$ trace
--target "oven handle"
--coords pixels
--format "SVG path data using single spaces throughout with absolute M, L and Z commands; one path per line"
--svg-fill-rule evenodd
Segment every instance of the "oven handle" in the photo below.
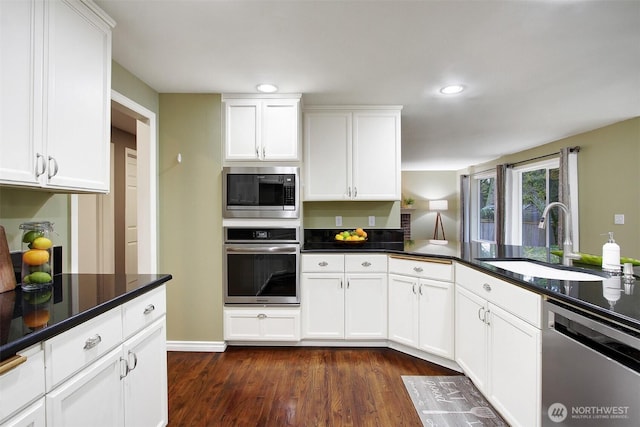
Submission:
M 249 252 L 267 252 L 271 253 L 274 252 L 297 253 L 297 247 L 280 247 L 276 246 L 272 247 L 247 247 L 241 246 L 243 247 L 230 247 L 226 248 L 226 252 L 240 252 L 244 253 Z
M 586 317 L 572 311 L 559 306 L 549 301 L 545 301 L 545 310 L 549 313 L 548 320 L 548 327 L 555 330 L 554 325 L 554 314 L 557 314 L 565 318 L 573 321 L 593 330 L 601 334 L 617 340 L 636 349 L 640 349 L 640 340 L 605 324 Z

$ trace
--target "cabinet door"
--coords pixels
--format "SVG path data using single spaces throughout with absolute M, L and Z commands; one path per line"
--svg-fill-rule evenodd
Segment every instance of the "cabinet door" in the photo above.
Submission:
M 460 287 L 456 287 L 455 310 L 455 349 L 456 361 L 467 375 L 481 391 L 487 392 L 487 341 L 488 329 L 483 320 L 486 313 L 486 301 L 474 294 Z
M 35 121 L 41 120 L 37 100 L 42 96 L 33 83 L 41 72 L 42 62 L 40 57 L 42 45 L 39 41 L 42 35 L 36 33 L 42 29 L 43 22 L 42 3 L 31 0 L 23 1 L 0 1 L 0 95 L 0 158 L 0 179 L 1 183 L 36 185 L 36 155 L 42 153 L 42 146 L 36 146 L 36 141 L 40 144 L 40 135 L 34 135 Z M 40 163 L 40 168 L 45 164 Z
M 347 274 L 346 279 L 345 302 L 345 339 L 387 339 L 387 274 Z
M 124 343 L 124 355 L 130 368 L 124 382 L 125 422 L 126 426 L 164 426 L 168 424 L 166 335 L 165 318 L 163 317 Z
M 46 427 L 45 401 L 44 397 L 31 405 L 0 425 L 0 427 Z
M 418 312 L 417 279 L 405 276 L 389 274 L 388 299 L 388 336 L 390 340 L 409 346 L 414 347 L 418 347 Z
M 531 426 L 540 425 L 541 407 L 541 336 L 540 330 L 509 313 L 493 305 L 489 305 L 490 313 L 487 319 L 490 325 L 489 332 L 489 371 L 490 377 L 488 394 L 492 402 L 510 424 L 514 425 Z
M 260 139 L 261 135 L 260 131 L 261 127 L 261 105 L 259 100 L 245 99 L 225 100 L 225 160 L 257 160 L 260 156 L 261 143 Z
M 109 192 L 110 146 L 111 32 L 109 25 L 78 1 L 63 0 L 45 2 L 48 20 L 45 53 L 45 89 L 47 101 L 44 134 L 47 153 L 47 187 Z
M 385 112 L 373 111 L 369 112 L 353 112 L 353 160 L 352 183 L 354 200 L 400 200 L 401 196 L 400 183 L 400 113 L 396 111 Z
M 303 273 L 301 285 L 302 329 L 303 338 L 336 339 L 344 339 L 344 274 Z
M 453 359 L 454 341 L 454 285 L 451 283 L 428 280 L 421 280 L 419 286 L 419 348 L 430 353 L 447 358 Z
M 351 114 L 347 112 L 314 112 L 305 114 L 304 138 L 305 150 L 305 173 L 304 199 L 309 201 L 336 200 L 349 200 L 351 184 L 351 147 L 352 133 Z
M 124 425 L 123 392 L 121 379 L 124 363 L 121 359 L 122 347 L 118 347 L 46 395 L 47 426 L 83 427 L 90 426 L 95 427 L 102 426 L 107 427 L 120 426 Z
M 287 99 L 265 99 L 262 103 L 262 149 L 261 156 L 263 160 L 273 160 L 294 161 L 299 160 L 298 148 L 299 144 L 299 101 Z

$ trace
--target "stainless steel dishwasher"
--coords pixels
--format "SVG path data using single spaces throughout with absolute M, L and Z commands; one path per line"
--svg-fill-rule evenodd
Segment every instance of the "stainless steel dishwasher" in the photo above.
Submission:
M 542 334 L 542 426 L 560 426 L 637 427 L 640 423 L 640 333 L 600 318 L 559 301 L 549 300 L 544 302 L 545 328 Z

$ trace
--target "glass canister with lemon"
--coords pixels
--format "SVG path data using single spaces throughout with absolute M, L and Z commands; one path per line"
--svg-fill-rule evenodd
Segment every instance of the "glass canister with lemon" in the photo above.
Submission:
M 41 222 L 28 222 L 21 224 L 19 228 L 23 230 L 22 239 L 22 244 L 23 256 L 22 254 L 21 285 L 23 290 L 33 290 L 42 288 L 53 283 L 53 255 L 52 251 L 53 243 L 52 239 L 53 223 L 46 221 Z

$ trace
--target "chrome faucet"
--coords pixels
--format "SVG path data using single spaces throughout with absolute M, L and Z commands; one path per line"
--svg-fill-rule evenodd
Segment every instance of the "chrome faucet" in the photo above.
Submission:
M 546 218 L 550 209 L 557 206 L 559 208 L 564 211 L 564 225 L 565 229 L 564 232 L 563 251 L 562 264 L 566 266 L 572 266 L 573 260 L 581 258 L 579 254 L 573 252 L 572 233 L 572 228 L 571 215 L 568 207 L 564 204 L 560 202 L 552 202 L 547 205 L 544 210 L 538 226 L 539 229 L 544 229 L 546 224 Z

